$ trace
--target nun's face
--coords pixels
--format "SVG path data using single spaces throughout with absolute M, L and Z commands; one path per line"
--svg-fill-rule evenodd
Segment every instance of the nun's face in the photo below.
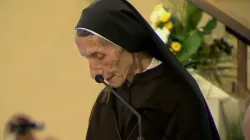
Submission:
M 118 87 L 122 85 L 125 81 L 131 74 L 132 72 L 131 70 L 133 62 L 132 56 L 131 54 L 120 47 L 108 42 L 100 40 L 102 39 L 95 35 L 91 35 L 93 36 L 81 37 L 76 36 L 75 41 L 82 56 L 83 56 L 87 59 L 89 63 L 90 73 L 91 77 L 94 79 L 96 75 L 100 74 L 104 76 L 104 77 L 107 81 L 112 87 Z

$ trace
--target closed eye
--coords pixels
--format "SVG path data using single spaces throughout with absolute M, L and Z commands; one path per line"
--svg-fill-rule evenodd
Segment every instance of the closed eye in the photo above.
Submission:
M 106 54 L 95 52 L 97 53 L 93 53 L 89 56 L 92 58 L 103 59 L 105 55 Z

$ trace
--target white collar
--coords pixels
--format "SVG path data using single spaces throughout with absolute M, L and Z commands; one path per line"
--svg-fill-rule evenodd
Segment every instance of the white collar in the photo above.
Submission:
M 141 73 L 146 72 L 148 70 L 152 69 L 156 67 L 162 63 L 161 61 L 155 58 L 152 58 L 151 64 L 142 72 Z M 130 85 L 130 83 L 128 83 L 126 84 Z M 138 74 L 140 73 L 136 73 L 135 75 Z
M 155 58 L 152 58 L 151 64 L 142 72 L 144 72 L 148 70 L 152 69 L 156 67 L 162 63 L 161 61 Z

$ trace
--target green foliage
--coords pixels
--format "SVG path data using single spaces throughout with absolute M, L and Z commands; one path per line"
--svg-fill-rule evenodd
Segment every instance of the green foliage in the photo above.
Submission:
M 173 40 L 177 40 L 181 42 L 184 41 L 187 35 L 187 32 L 183 25 L 179 19 L 175 17 L 172 17 L 171 20 L 174 26 L 173 30 L 172 28 L 171 35 Z
M 160 28 L 164 28 L 165 23 L 164 22 L 160 22 L 158 26 Z
M 186 17 L 185 21 L 186 27 L 188 30 L 188 31 L 193 30 L 195 30 L 202 17 L 202 10 L 198 8 L 193 4 L 189 2 L 185 5 L 187 5 L 186 8 Z
M 197 31 L 195 30 L 189 33 L 189 34 L 183 42 L 182 45 L 183 49 L 177 54 L 176 55 L 181 63 L 182 62 L 183 62 L 187 60 L 195 54 L 199 48 L 201 44 L 201 38 Z
M 179 19 L 174 16 L 171 17 L 171 22 L 172 22 L 174 26 L 172 30 L 171 31 L 171 36 L 169 40 L 168 44 L 170 44 L 174 41 L 181 42 L 179 43 L 183 46 L 182 47 L 181 51 L 175 53 L 180 62 L 184 64 L 186 66 L 190 66 L 196 64 L 193 62 L 198 62 L 197 60 L 193 60 L 193 57 L 197 57 L 197 53 L 201 50 L 202 47 L 204 47 L 204 36 L 210 34 L 217 24 L 217 21 L 214 19 L 209 20 L 205 26 L 202 29 L 198 28 L 198 24 L 199 24 L 202 18 L 203 13 L 201 9 L 197 8 L 198 7 L 193 4 L 187 1 L 185 8 L 186 15 L 185 17 L 185 21 L 183 24 L 180 19 Z
M 212 18 L 212 19 L 207 22 L 207 23 L 203 28 L 204 32 L 203 30 L 204 34 L 211 34 L 212 30 L 214 30 L 217 24 L 217 22 L 215 18 Z
M 227 43 L 224 39 L 220 38 L 216 39 L 212 39 L 211 35 L 213 31 L 217 26 L 217 19 L 213 18 L 209 20 L 202 26 L 199 25 L 203 17 L 203 11 L 191 2 L 183 0 L 184 4 L 184 10 L 182 7 L 179 12 L 173 8 L 164 7 L 165 12 L 169 12 L 171 16 L 169 21 L 165 22 L 161 22 L 157 27 L 162 29 L 167 27 L 170 32 L 170 36 L 168 33 L 168 40 L 165 46 L 169 47 L 170 50 L 174 53 L 178 60 L 182 63 L 185 68 L 195 68 L 195 70 L 202 72 L 202 76 L 206 76 L 213 81 L 217 81 L 218 84 L 221 85 L 221 81 L 220 80 L 222 76 L 229 77 L 233 77 L 230 75 L 222 75 L 221 71 L 223 71 L 234 68 L 231 66 L 218 66 L 219 63 L 224 63 L 230 61 L 233 47 Z M 171 4 L 176 4 L 172 7 L 178 7 L 180 2 L 174 1 L 172 0 Z M 169 22 L 173 24 L 173 29 L 166 26 Z M 211 44 L 207 42 L 207 37 L 213 40 Z M 220 58 L 225 56 L 229 58 L 225 61 Z M 153 23 L 159 23 L 160 19 L 159 21 L 153 21 Z M 177 15 L 180 13 L 182 15 Z M 159 17 L 162 15 L 158 15 Z M 159 10 L 163 11 L 162 9 Z M 160 13 L 159 12 L 154 13 Z
M 186 2 L 185 11 L 185 21 L 183 24 L 179 19 L 174 16 L 171 17 L 171 22 L 173 23 L 174 27 L 171 31 L 171 35 L 168 44 L 170 44 L 174 41 L 177 41 L 181 43 L 182 47 L 180 51 L 175 53 L 180 62 L 187 68 L 193 67 L 197 67 L 199 65 L 203 65 L 215 63 L 212 61 L 216 61 L 217 60 L 211 60 L 214 58 L 219 57 L 215 55 L 220 55 L 223 53 L 230 55 L 232 51 L 233 47 L 228 44 L 225 40 L 221 39 L 217 39 L 211 44 L 207 44 L 204 39 L 205 37 L 210 35 L 217 25 L 217 20 L 214 18 L 210 19 L 204 26 L 199 28 L 198 26 L 201 20 L 203 15 L 203 11 L 193 4 L 189 2 Z
M 235 78 L 235 76 L 230 73 L 226 73 L 225 71 L 235 69 L 236 67 L 235 65 L 231 64 L 228 63 L 233 60 L 231 56 L 233 47 L 229 45 L 224 45 L 226 40 L 222 39 L 215 39 L 213 43 L 202 48 L 200 52 L 195 55 L 192 59 L 192 60 L 197 63 L 190 65 L 189 62 L 186 66 L 187 68 L 194 67 L 195 67 L 197 72 L 201 74 L 202 76 L 216 85 L 222 87 L 222 78 L 225 78 L 231 80 Z

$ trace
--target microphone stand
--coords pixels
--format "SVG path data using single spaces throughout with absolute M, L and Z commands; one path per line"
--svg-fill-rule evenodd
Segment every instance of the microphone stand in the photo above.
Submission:
M 111 90 L 112 93 L 124 104 L 137 116 L 138 121 L 139 135 L 137 140 L 144 140 L 142 132 L 142 126 L 141 115 L 128 103 L 111 87 L 109 87 L 111 86 L 104 81 L 104 77 L 101 75 L 97 75 L 95 78 L 96 82 L 101 83 L 102 83 Z

